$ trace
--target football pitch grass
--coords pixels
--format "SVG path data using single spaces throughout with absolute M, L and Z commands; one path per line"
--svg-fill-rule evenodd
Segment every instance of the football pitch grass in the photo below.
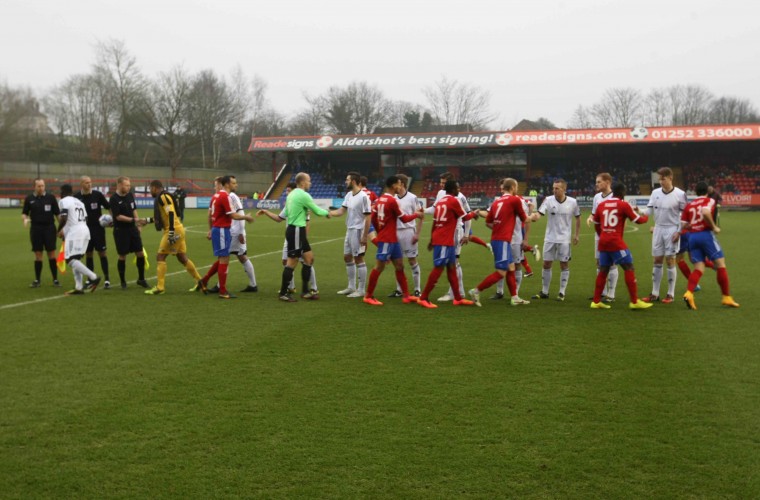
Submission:
M 321 299 L 288 304 L 277 301 L 284 226 L 259 217 L 247 230 L 260 291 L 228 301 L 187 291 L 194 283 L 174 258 L 169 259 L 166 295 L 148 297 L 134 282 L 137 273 L 129 258 L 127 291 L 119 289 L 115 253 L 109 248 L 113 288 L 82 296 L 62 297 L 73 281 L 70 271 L 61 277 L 64 288 L 53 288 L 46 263 L 41 288 L 27 288 L 33 277 L 32 256 L 18 210 L 0 210 L 0 263 L 0 496 L 4 498 L 171 498 L 247 497 L 494 498 L 757 498 L 760 494 L 760 341 L 755 250 L 760 247 L 759 213 L 722 213 L 720 240 L 726 252 L 732 293 L 742 308 L 724 309 L 713 271 L 706 271 L 694 312 L 680 301 L 686 282 L 679 274 L 676 303 L 630 312 L 622 275 L 612 310 L 588 309 L 594 280 L 593 234 L 583 223 L 580 246 L 575 247 L 566 302 L 555 302 L 560 271 L 555 267 L 550 299 L 519 307 L 488 299 L 493 290 L 483 292 L 483 308 L 452 307 L 450 302 L 430 311 L 385 297 L 394 288 L 391 270 L 382 273 L 376 295 L 386 306 L 375 308 L 334 293 L 346 285 L 342 251 L 345 220 L 314 219 L 311 234 Z M 651 283 L 650 236 L 646 226 L 625 233 L 636 263 L 640 297 L 649 294 Z M 205 210 L 188 212 L 188 254 L 203 274 L 214 259 L 205 236 Z M 492 270 L 491 255 L 482 246 L 468 245 L 461 252 L 466 288 L 471 288 Z M 154 285 L 158 234 L 149 226 L 142 232 L 150 261 L 149 282 Z M 420 248 L 423 284 L 431 267 L 431 254 L 425 250 L 430 227 L 427 219 Z M 530 258 L 536 275 L 523 281 L 522 297 L 539 292 L 540 266 Z M 229 266 L 232 292 L 247 284 L 241 266 Z M 533 227 L 530 242 L 542 244 L 544 223 Z M 476 235 L 488 237 L 483 221 L 474 222 Z M 444 275 L 432 297 L 444 294 Z

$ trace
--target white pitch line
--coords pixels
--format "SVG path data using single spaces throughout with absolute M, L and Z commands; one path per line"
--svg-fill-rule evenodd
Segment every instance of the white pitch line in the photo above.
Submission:
M 59 299 L 66 297 L 66 295 L 59 295 L 48 297 L 12 304 L 8 304 L 0 306 L 0 310 L 8 309 Z M 279 250 L 262 254 L 251 255 L 249 258 L 254 259 L 272 255 L 281 255 L 283 250 Z M 341 241 L 345 238 L 336 238 L 332 239 L 311 243 L 312 246 L 329 243 L 337 241 Z M 166 277 L 187 273 L 186 269 L 181 271 L 176 271 L 171 273 L 167 273 Z M 211 267 L 210 265 L 195 268 L 199 271 Z M 150 277 L 146 277 L 146 280 L 156 279 L 154 275 Z M 135 284 L 137 280 L 130 282 L 130 284 Z M 116 290 L 120 289 L 117 287 L 112 287 L 112 289 Z M 239 262 L 236 259 L 235 262 Z

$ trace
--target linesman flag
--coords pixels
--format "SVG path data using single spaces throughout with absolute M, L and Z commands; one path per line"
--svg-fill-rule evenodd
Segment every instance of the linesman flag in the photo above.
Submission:
M 56 260 L 57 266 L 58 268 L 61 273 L 65 273 L 66 272 L 65 249 L 65 241 L 62 245 L 59 253 Z
M 148 254 L 145 249 L 144 246 L 142 250 L 144 255 L 145 261 L 145 270 L 151 269 L 150 268 L 150 266 L 148 258 Z M 133 264 L 136 264 L 137 259 L 136 254 L 135 254 L 133 258 Z

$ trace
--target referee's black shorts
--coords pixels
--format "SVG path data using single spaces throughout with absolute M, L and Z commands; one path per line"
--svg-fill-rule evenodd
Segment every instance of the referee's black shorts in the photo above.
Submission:
M 104 228 L 98 224 L 92 224 L 94 225 L 87 224 L 90 232 L 90 240 L 87 249 L 87 253 L 94 251 L 100 252 L 102 251 L 106 251 L 107 247 L 106 242 L 106 233 Z
M 290 258 L 299 258 L 305 253 L 311 251 L 311 249 L 306 236 L 306 228 L 301 226 L 288 225 L 286 230 L 287 252 L 287 256 Z
M 49 252 L 56 250 L 56 229 L 54 224 L 48 225 L 32 225 L 30 229 L 30 238 L 33 252 L 41 252 L 45 250 Z
M 116 249 L 118 255 L 126 255 L 130 253 L 135 253 L 143 250 L 143 244 L 139 230 L 133 226 L 134 227 L 122 228 L 114 228 L 113 232 Z

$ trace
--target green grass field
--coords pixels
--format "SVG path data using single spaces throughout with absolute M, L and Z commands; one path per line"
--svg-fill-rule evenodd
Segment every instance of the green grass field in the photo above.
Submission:
M 0 210 L 1 275 L 0 312 L 0 498 L 340 497 L 394 498 L 756 498 L 760 496 L 760 354 L 757 272 L 753 250 L 760 247 L 757 213 L 723 213 L 720 239 L 726 252 L 733 294 L 741 309 L 723 309 L 713 271 L 706 271 L 695 312 L 680 302 L 629 312 L 622 277 L 614 309 L 602 311 L 588 309 L 594 278 L 593 235 L 584 223 L 580 247 L 575 248 L 566 302 L 550 300 L 513 309 L 506 301 L 485 301 L 482 308 L 453 308 L 449 303 L 431 311 L 388 298 L 380 309 L 334 294 L 346 285 L 342 251 L 344 220 L 314 220 L 311 235 L 322 300 L 287 304 L 277 301 L 284 227 L 262 218 L 247 227 L 260 291 L 231 301 L 186 292 L 193 282 L 176 261 L 170 259 L 166 295 L 151 298 L 135 285 L 69 298 L 52 286 L 46 265 L 41 289 L 27 288 L 33 277 L 32 256 L 18 210 Z M 651 284 L 650 234 L 645 228 L 626 234 L 636 262 L 640 296 L 648 295 Z M 189 211 L 189 254 L 203 274 L 213 259 L 204 231 L 204 211 Z M 492 270 L 491 256 L 482 246 L 470 245 L 462 253 L 466 288 L 471 288 Z M 540 264 L 534 277 L 524 280 L 521 296 L 528 297 L 540 288 Z M 242 268 L 235 263 L 229 272 L 233 292 L 246 285 Z M 159 234 L 148 227 L 144 239 L 153 265 Z M 392 272 L 384 272 L 377 292 L 382 301 L 392 289 Z M 431 254 L 422 250 L 423 282 L 431 268 Z M 535 225 L 531 242 L 542 243 L 544 224 Z M 115 254 L 111 251 L 111 279 L 118 282 Z M 477 221 L 476 235 L 487 236 L 483 221 Z M 556 295 L 559 273 L 555 269 L 552 296 Z M 128 279 L 137 279 L 130 259 Z M 444 292 L 445 277 L 433 296 Z M 61 280 L 71 287 L 70 271 Z M 679 275 L 680 294 L 686 281 Z

